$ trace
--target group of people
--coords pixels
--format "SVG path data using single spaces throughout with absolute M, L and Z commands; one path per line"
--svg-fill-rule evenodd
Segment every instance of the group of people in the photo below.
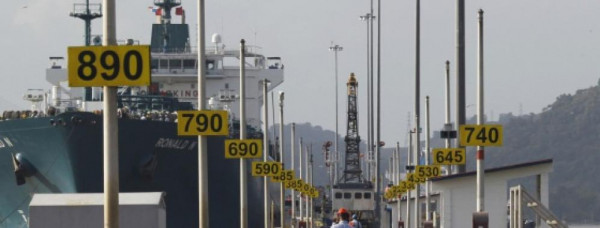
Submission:
M 362 228 L 362 224 L 358 221 L 358 217 L 357 214 L 353 214 L 351 217 L 349 212 L 344 208 L 340 208 L 337 213 L 332 225 L 331 228 Z M 349 218 L 352 217 L 352 219 Z

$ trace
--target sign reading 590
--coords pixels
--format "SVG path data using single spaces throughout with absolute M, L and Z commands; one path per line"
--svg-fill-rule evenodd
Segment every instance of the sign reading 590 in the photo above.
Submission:
M 183 136 L 201 135 L 210 136 L 214 136 L 223 135 L 225 136 L 229 134 L 228 115 L 227 111 L 221 110 L 203 110 L 201 111 L 197 110 L 192 111 L 178 111 L 177 118 L 178 135 Z M 251 148 L 245 148 L 248 150 Z
M 150 61 L 150 47 L 146 45 L 126 46 L 95 46 L 73 47 L 68 47 L 68 79 L 70 87 L 103 86 L 145 86 L 150 85 L 150 78 L 151 72 Z

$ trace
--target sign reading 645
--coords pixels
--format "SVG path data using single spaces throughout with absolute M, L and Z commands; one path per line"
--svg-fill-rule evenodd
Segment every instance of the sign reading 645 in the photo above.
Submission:
M 68 47 L 68 79 L 70 87 L 103 86 L 145 86 L 150 85 L 150 77 L 151 73 L 150 64 L 150 47 L 146 45 L 142 46 L 138 45 L 128 45 L 124 46 L 94 46 L 72 47 Z

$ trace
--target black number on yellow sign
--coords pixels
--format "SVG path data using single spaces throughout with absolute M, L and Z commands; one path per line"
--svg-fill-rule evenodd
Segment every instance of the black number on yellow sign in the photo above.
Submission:
M 212 135 L 210 136 L 219 135 L 229 135 L 228 119 L 228 115 L 227 111 L 217 111 L 213 110 L 209 111 L 208 110 L 204 111 L 178 111 L 178 135 Z M 251 148 L 245 148 L 248 150 Z
M 465 164 L 466 162 L 466 153 L 465 149 L 461 148 L 452 148 L 448 149 L 442 148 L 436 148 L 432 150 L 432 151 L 434 159 L 433 164 L 436 165 L 456 165 Z
M 272 181 L 275 182 L 285 182 L 284 185 L 286 185 L 288 181 L 293 180 L 295 176 L 295 172 L 292 170 L 283 170 L 280 175 L 272 177 Z M 287 186 L 286 188 L 288 188 Z
M 440 175 L 441 175 L 441 170 L 440 166 L 436 165 L 431 165 L 433 166 L 417 166 L 416 168 L 416 172 L 419 177 L 429 178 L 432 177 L 436 177 Z
M 225 158 L 258 158 L 262 157 L 262 140 L 256 139 L 248 139 L 244 140 L 225 140 Z
M 303 186 L 305 185 L 304 181 L 300 179 L 296 179 L 295 181 L 296 183 L 294 189 L 295 191 L 302 192 L 303 190 Z
M 275 176 L 280 175 L 281 171 L 282 171 L 281 167 L 281 163 L 277 162 L 252 162 L 252 175 L 255 176 Z
M 503 140 L 503 130 L 501 125 L 460 125 L 460 146 L 502 146 Z
M 73 87 L 82 86 L 141 86 L 150 84 L 150 55 L 149 46 L 96 46 L 94 47 L 69 47 L 68 51 L 69 57 L 69 86 Z

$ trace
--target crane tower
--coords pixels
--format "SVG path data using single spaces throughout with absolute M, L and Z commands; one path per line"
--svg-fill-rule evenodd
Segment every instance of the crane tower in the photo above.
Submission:
M 345 155 L 345 165 L 344 174 L 342 177 L 342 183 L 363 183 L 362 172 L 360 164 L 360 153 L 359 149 L 360 137 L 358 133 L 357 91 L 358 83 L 353 72 L 351 74 L 347 83 L 347 94 L 348 98 L 347 109 L 347 129 L 345 139 L 346 146 Z

